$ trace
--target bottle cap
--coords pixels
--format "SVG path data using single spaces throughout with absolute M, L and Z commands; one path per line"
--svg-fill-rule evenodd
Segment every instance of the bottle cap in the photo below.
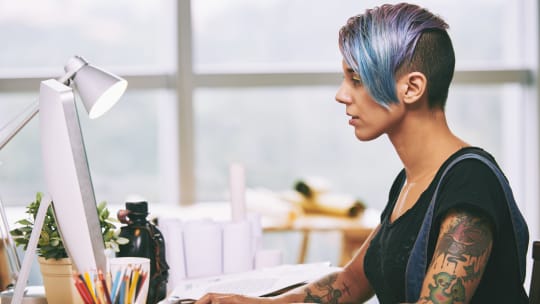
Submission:
M 148 214 L 148 205 L 146 201 L 143 201 L 139 202 L 127 202 L 125 203 L 126 207 L 126 209 L 133 213 L 140 214 Z

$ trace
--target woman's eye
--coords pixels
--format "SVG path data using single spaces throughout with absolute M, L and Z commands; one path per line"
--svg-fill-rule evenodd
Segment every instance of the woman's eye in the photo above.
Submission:
M 362 84 L 362 81 L 360 77 L 357 73 L 353 73 L 352 76 L 352 80 L 354 84 Z

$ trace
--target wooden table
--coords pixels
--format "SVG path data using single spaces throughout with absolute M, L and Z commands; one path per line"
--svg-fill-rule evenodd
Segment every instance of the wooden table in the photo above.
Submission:
M 306 259 L 310 236 L 312 232 L 339 231 L 342 235 L 340 261 L 340 266 L 345 265 L 353 256 L 356 250 L 362 245 L 378 222 L 379 216 L 377 211 L 373 210 L 367 210 L 364 214 L 354 218 L 319 215 L 300 215 L 295 219 L 287 223 L 278 223 L 270 221 L 263 221 L 263 228 L 266 233 L 290 231 L 297 231 L 302 233 L 302 240 L 300 246 L 300 252 L 298 258 L 298 263 L 304 263 Z

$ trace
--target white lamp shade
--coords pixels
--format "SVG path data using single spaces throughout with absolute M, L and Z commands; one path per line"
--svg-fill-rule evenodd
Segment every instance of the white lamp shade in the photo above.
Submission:
M 76 72 L 73 79 L 80 97 L 91 119 L 99 117 L 106 112 L 118 101 L 125 91 L 127 87 L 127 81 L 120 77 L 114 75 L 91 65 L 86 65 Z

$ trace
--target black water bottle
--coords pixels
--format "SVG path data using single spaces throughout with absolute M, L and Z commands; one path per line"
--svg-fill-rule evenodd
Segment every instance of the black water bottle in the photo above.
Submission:
M 166 287 L 168 279 L 168 265 L 165 258 L 165 242 L 163 236 L 157 227 L 147 220 L 148 210 L 148 205 L 146 201 L 140 202 L 125 202 L 126 210 L 120 210 L 117 215 L 120 222 L 128 225 L 121 227 L 120 236 L 130 240 L 127 244 L 119 246 L 120 250 L 117 254 L 118 257 L 144 257 L 150 259 L 150 267 L 149 288 L 148 292 L 147 303 L 154 304 L 165 298 L 167 292 Z

